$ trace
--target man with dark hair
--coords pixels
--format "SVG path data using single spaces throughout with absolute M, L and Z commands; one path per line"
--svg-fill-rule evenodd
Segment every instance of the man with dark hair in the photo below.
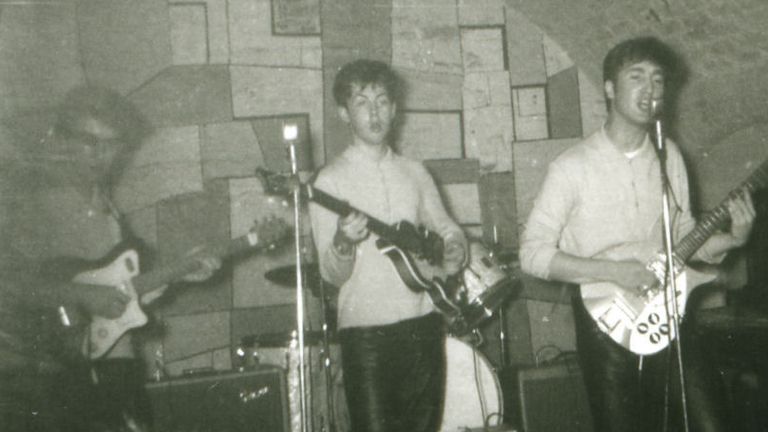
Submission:
M 637 355 L 610 337 L 605 327 L 609 319 L 593 318 L 585 303 L 603 297 L 620 299 L 624 296 L 644 296 L 656 283 L 656 277 L 646 266 L 663 248 L 661 222 L 662 187 L 659 160 L 648 132 L 657 114 L 653 109 L 669 98 L 668 77 L 674 73 L 675 59 L 671 49 L 655 38 L 636 38 L 617 44 L 606 56 L 604 66 L 604 89 L 608 104 L 608 117 L 604 126 L 579 144 L 565 151 L 550 164 L 546 178 L 536 199 L 521 240 L 520 258 L 522 270 L 542 278 L 580 284 L 580 295 L 573 299 L 577 344 L 596 431 L 664 431 L 666 385 L 669 384 L 670 417 L 676 420 L 681 418 L 679 385 L 670 347 L 651 355 Z M 687 338 L 683 325 L 683 353 L 691 430 L 700 431 L 724 430 L 721 408 L 711 398 L 719 377 L 708 366 L 694 337 Z M 731 220 L 730 231 L 715 234 L 696 252 L 695 259 L 718 263 L 730 249 L 741 246 L 747 241 L 755 214 L 750 196 L 746 193 L 733 198 L 728 205 Z M 690 209 L 688 180 L 682 156 L 676 144 L 666 139 L 666 156 L 674 238 L 679 239 L 693 229 L 695 222 Z
M 388 257 L 376 248 L 377 234 L 369 232 L 367 214 L 388 224 L 406 221 L 416 225 L 424 225 L 441 236 L 445 245 L 443 266 L 447 274 L 456 274 L 463 264 L 466 254 L 466 240 L 460 228 L 446 213 L 433 180 L 422 164 L 395 154 L 389 146 L 391 127 L 396 115 L 398 83 L 397 77 L 387 65 L 379 61 L 358 60 L 344 66 L 335 78 L 334 91 L 339 115 L 352 131 L 352 142 L 346 150 L 318 173 L 314 186 L 344 201 L 360 211 L 340 217 L 314 203 L 310 208 L 314 240 L 317 247 L 322 277 L 340 288 L 338 303 L 338 323 L 346 397 L 351 421 L 351 429 L 356 432 L 377 431 L 438 431 L 445 383 L 444 333 L 442 320 L 435 312 L 429 296 L 424 292 L 414 292 L 402 281 Z
M 56 123 L 34 149 L 29 149 L 22 168 L 7 172 L 3 200 L 2 243 L 0 269 L 4 277 L 0 290 L 0 423 L 5 431 L 44 431 L 137 430 L 148 421 L 142 364 L 136 359 L 129 333 L 121 337 L 102 359 L 92 362 L 64 362 L 43 345 L 58 345 L 56 334 L 66 334 L 65 324 L 71 313 L 84 312 L 88 321 L 91 315 L 114 319 L 122 316 L 131 298 L 127 292 L 117 287 L 78 283 L 61 274 L 52 274 L 52 260 L 63 257 L 90 261 L 104 257 L 128 235 L 127 227 L 110 198 L 111 189 L 126 155 L 149 133 L 149 126 L 135 107 L 114 91 L 101 87 L 88 86 L 75 88 L 66 95 L 58 110 Z M 203 250 L 192 258 L 200 262 L 199 269 L 184 277 L 188 282 L 207 279 L 220 265 L 220 261 Z M 73 341 L 70 352 L 78 352 L 81 345 Z

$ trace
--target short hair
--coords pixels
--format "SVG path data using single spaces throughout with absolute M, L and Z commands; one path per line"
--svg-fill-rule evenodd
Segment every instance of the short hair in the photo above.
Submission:
M 603 62 L 603 82 L 610 81 L 615 82 L 621 69 L 628 65 L 644 61 L 649 61 L 659 66 L 662 70 L 666 81 L 673 81 L 677 79 L 677 75 L 682 72 L 679 69 L 680 66 L 676 54 L 668 45 L 656 38 L 651 36 L 628 39 L 619 43 L 612 48 L 607 54 Z
M 104 87 L 90 85 L 75 87 L 66 94 L 63 101 L 59 106 L 55 127 L 55 133 L 65 137 L 76 137 L 83 134 L 85 123 L 90 119 L 98 120 L 115 131 L 119 140 L 129 147 L 136 145 L 149 133 L 151 128 L 147 120 L 131 102 L 115 91 Z
M 396 73 L 385 63 L 380 61 L 365 59 L 358 59 L 343 66 L 338 73 L 335 79 L 333 87 L 333 94 L 335 101 L 338 106 L 345 106 L 347 101 L 352 93 L 352 86 L 356 84 L 363 88 L 369 85 L 379 85 L 384 88 L 388 96 L 396 103 L 399 99 L 400 95 L 401 83 Z

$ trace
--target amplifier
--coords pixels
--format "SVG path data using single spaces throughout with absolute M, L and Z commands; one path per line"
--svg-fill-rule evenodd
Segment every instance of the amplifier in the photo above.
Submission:
M 152 407 L 156 432 L 286 432 L 290 430 L 285 374 L 283 368 L 268 366 L 260 366 L 256 369 L 240 372 L 223 372 L 204 375 L 176 378 L 164 381 L 146 384 Z
M 522 427 L 525 432 L 553 432 L 568 431 L 591 432 L 593 429 L 589 406 L 581 372 L 576 361 L 572 360 L 565 362 L 558 362 L 550 365 L 518 370 L 518 383 L 520 410 Z

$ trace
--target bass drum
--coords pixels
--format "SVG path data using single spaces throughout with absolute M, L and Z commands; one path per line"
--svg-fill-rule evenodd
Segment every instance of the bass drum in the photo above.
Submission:
M 496 426 L 502 423 L 503 415 L 503 403 L 500 383 L 489 362 L 483 354 L 464 341 L 448 336 L 446 340 L 447 379 L 441 432 L 455 432 L 464 431 L 470 428 L 479 428 L 484 426 Z
M 487 420 L 487 426 L 498 426 L 503 420 L 503 403 L 500 383 L 489 362 L 482 353 L 475 349 L 471 345 L 449 335 L 446 339 L 446 391 L 440 432 L 462 432 L 470 428 L 482 427 Z M 339 432 L 351 432 L 349 415 L 344 394 L 342 373 L 340 369 L 335 375 L 333 390 L 335 423 Z

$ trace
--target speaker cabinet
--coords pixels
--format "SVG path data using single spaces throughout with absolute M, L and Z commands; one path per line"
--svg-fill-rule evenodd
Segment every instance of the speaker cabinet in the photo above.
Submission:
M 156 432 L 288 432 L 290 427 L 285 375 L 281 367 L 262 366 L 257 369 L 241 372 L 226 372 L 194 377 L 187 377 L 147 384 L 147 388 L 152 405 Z
M 575 360 L 544 366 L 518 370 L 518 384 L 521 421 L 523 430 L 527 432 L 553 432 L 568 431 L 589 432 L 593 430 L 587 397 L 581 373 Z

